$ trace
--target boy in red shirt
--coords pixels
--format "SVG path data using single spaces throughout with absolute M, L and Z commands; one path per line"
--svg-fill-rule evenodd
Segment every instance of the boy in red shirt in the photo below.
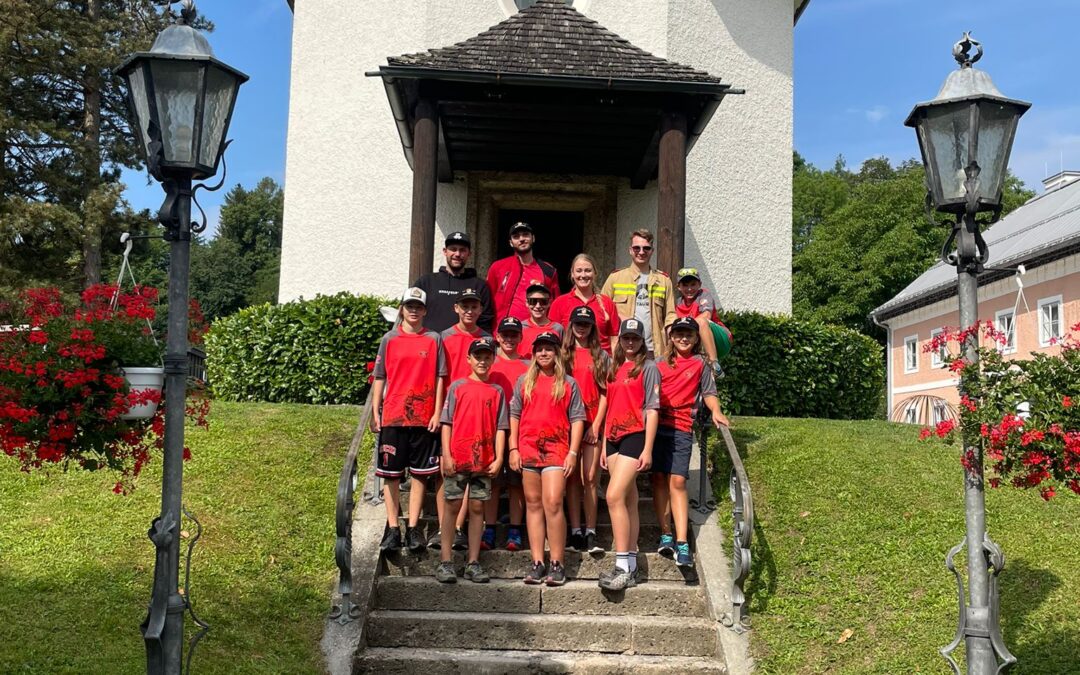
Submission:
M 375 413 L 372 417 L 372 429 L 378 434 L 376 475 L 384 479 L 384 496 L 387 513 L 387 528 L 380 547 L 385 551 L 400 549 L 402 544 L 398 522 L 400 508 L 399 484 L 407 470 L 411 478 L 408 524 L 406 530 L 406 544 L 411 551 L 422 551 L 426 545 L 416 528 L 426 488 L 426 479 L 439 473 L 439 457 L 435 435 L 438 429 L 447 369 L 438 334 L 424 328 L 422 322 L 426 312 L 426 293 L 418 288 L 410 288 L 404 294 L 399 312 L 401 324 L 386 333 L 380 341 L 373 374 L 372 405 Z
M 495 345 L 488 336 L 474 340 L 468 348 L 467 360 L 472 372 L 469 377 L 454 381 L 447 391 L 441 417 L 442 431 L 442 472 L 444 476 L 446 507 L 443 514 L 442 531 L 441 561 L 435 572 L 436 579 L 443 583 L 455 583 L 457 578 L 452 559 L 452 530 L 455 518 L 467 493 L 469 516 L 468 549 L 464 577 L 476 583 L 485 583 L 491 580 L 478 561 L 484 521 L 484 504 L 491 496 L 492 480 L 501 470 L 509 426 L 507 402 L 502 389 L 488 379 L 495 357 Z
M 485 528 L 481 543 L 482 550 L 495 549 L 495 525 L 498 519 L 498 507 L 501 491 L 507 488 L 509 495 L 509 524 L 506 545 L 508 551 L 520 551 L 523 545 L 521 533 L 524 521 L 524 498 L 521 472 L 510 469 L 509 461 L 505 461 L 502 471 L 493 484 L 492 499 L 487 502 L 485 513 Z M 499 347 L 491 373 L 490 381 L 501 387 L 508 401 L 512 399 L 515 382 L 528 370 L 530 360 L 520 358 L 518 350 L 522 335 L 522 322 L 514 317 L 505 317 L 499 323 L 496 336 Z
M 530 317 L 522 322 L 523 328 L 522 340 L 519 346 L 519 353 L 522 358 L 532 358 L 532 350 L 533 342 L 539 334 L 547 332 L 554 332 L 561 340 L 564 332 L 563 326 L 549 318 L 552 296 L 551 291 L 541 283 L 533 281 L 527 289 L 526 294 L 526 300 Z
M 675 303 L 676 316 L 694 319 L 698 327 L 699 337 L 702 347 L 717 375 L 722 373 L 719 364 L 716 344 L 709 322 L 720 323 L 717 313 L 719 307 L 711 293 L 702 286 L 697 268 L 681 268 L 677 274 L 677 289 L 681 297 Z
M 449 371 L 448 384 L 469 376 L 471 372 L 467 358 L 468 349 L 473 341 L 481 337 L 491 337 L 488 333 L 478 327 L 477 323 L 482 310 L 481 297 L 476 289 L 469 288 L 461 291 L 454 304 L 454 309 L 459 319 L 458 323 L 440 333 L 441 342 L 446 353 L 447 366 Z

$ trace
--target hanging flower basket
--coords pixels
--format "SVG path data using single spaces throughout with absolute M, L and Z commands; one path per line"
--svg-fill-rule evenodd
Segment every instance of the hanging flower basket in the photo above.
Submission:
M 128 385 L 129 395 L 135 395 L 136 399 L 145 402 L 130 404 L 127 412 L 119 416 L 122 420 L 144 420 L 152 418 L 157 411 L 164 383 L 164 369 L 160 367 L 124 367 L 121 371 Z

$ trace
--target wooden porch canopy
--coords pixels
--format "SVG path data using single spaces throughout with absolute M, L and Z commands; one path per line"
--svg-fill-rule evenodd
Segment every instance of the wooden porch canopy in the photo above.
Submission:
M 410 281 L 432 269 L 437 181 L 451 182 L 455 170 L 603 175 L 629 178 L 633 188 L 642 188 L 654 178 L 659 180 L 658 233 L 658 267 L 672 272 L 682 264 L 685 222 L 686 156 L 726 94 L 741 93 L 706 72 L 657 57 L 637 47 L 567 5 L 563 0 L 541 0 L 475 37 L 448 47 L 388 58 L 388 64 L 366 75 L 382 77 L 407 160 L 413 169 L 412 247 Z

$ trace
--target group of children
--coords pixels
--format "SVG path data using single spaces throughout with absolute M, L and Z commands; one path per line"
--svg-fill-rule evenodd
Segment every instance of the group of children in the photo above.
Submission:
M 688 480 L 695 408 L 705 404 L 715 425 L 728 424 L 719 407 L 711 365 L 703 350 L 697 321 L 682 316 L 670 326 L 669 349 L 654 362 L 645 348 L 643 323 L 632 317 L 621 322 L 612 355 L 602 346 L 593 309 L 583 305 L 570 310 L 567 328 L 549 319 L 550 289 L 538 283 L 525 291 L 531 317 L 524 322 L 510 316 L 499 321 L 494 340 L 476 325 L 481 302 L 473 291 L 462 291 L 454 307 L 460 322 L 439 335 L 423 328 L 427 297 L 421 289 L 409 288 L 402 298 L 399 324 L 381 339 L 374 372 L 373 425 L 378 434 L 376 474 L 383 478 L 388 521 L 382 550 L 401 549 L 399 488 L 408 471 L 410 495 L 404 546 L 413 551 L 438 545 L 442 557 L 434 575 L 442 583 L 456 582 L 452 550 L 468 549 L 464 577 L 477 583 L 490 580 L 478 561 L 480 550 L 494 548 L 499 492 L 508 490 L 510 513 L 506 549 L 520 550 L 523 519 L 532 559 L 523 582 L 553 586 L 565 584 L 564 550 L 597 553 L 598 482 L 602 468 L 610 473 L 605 497 L 611 521 L 616 566 L 599 576 L 600 587 L 617 591 L 636 585 L 639 524 L 637 474 L 650 471 L 654 506 L 663 533 L 656 549 L 685 567 L 694 565 L 688 541 Z M 441 532 L 428 544 L 417 529 L 425 490 L 441 475 L 436 498 Z

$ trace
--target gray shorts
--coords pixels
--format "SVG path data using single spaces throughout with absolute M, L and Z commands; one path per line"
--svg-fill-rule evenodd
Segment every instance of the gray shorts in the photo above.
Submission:
M 445 500 L 460 500 L 464 498 L 467 488 L 470 500 L 486 501 L 490 498 L 492 481 L 490 477 L 482 474 L 467 474 L 459 473 L 449 477 L 444 477 Z
M 550 471 L 563 471 L 563 466 L 559 465 L 551 465 L 553 466 L 537 467 L 523 467 L 522 470 L 524 472 L 528 472 L 537 474 L 541 474 L 546 473 Z

